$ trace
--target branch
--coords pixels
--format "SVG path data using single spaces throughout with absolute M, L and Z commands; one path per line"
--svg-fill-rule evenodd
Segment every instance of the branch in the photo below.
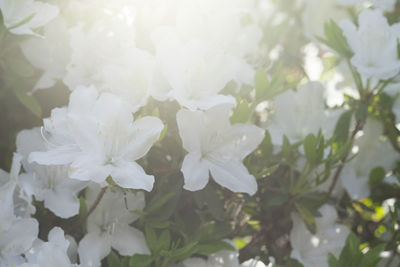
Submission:
M 72 226 L 70 232 L 73 232 L 74 230 L 85 222 L 89 216 L 96 208 L 100 202 L 104 195 L 108 187 L 107 186 L 103 188 L 102 189 L 97 196 L 96 199 L 87 212 L 84 217 L 81 218 L 77 223 Z
M 330 197 L 336 185 L 342 171 L 344 167 L 345 163 L 346 159 L 347 160 L 350 153 L 351 149 L 346 153 L 341 160 L 341 164 L 337 169 L 333 177 L 334 177 L 332 182 L 329 188 L 329 195 Z M 352 133 L 350 139 L 352 144 L 354 141 L 354 139 L 357 132 L 362 129 L 362 124 L 360 120 L 359 119 L 356 123 L 356 126 Z

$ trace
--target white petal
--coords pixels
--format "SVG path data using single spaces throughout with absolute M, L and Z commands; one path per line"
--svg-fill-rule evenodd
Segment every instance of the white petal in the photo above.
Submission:
M 37 28 L 42 26 L 46 24 L 58 16 L 59 10 L 56 6 L 46 3 L 39 1 L 35 1 L 31 11 L 29 12 L 35 13 L 35 16 L 28 22 L 29 26 L 33 28 Z
M 112 236 L 111 243 L 112 247 L 118 251 L 120 255 L 127 256 L 131 256 L 135 254 L 151 254 L 147 246 L 145 238 L 142 232 L 128 225 L 117 225 L 115 231 Z
M 184 176 L 185 183 L 184 187 L 186 190 L 193 191 L 200 190 L 204 188 L 208 182 L 209 178 L 209 168 L 206 162 L 201 159 L 201 154 L 190 153 L 185 156 L 183 161 L 181 170 Z
M 244 192 L 250 195 L 254 195 L 257 190 L 257 184 L 254 176 L 250 175 L 248 171 L 241 161 L 237 160 L 230 160 L 225 162 L 218 161 L 214 161 L 210 162 L 210 171 L 215 181 L 219 184 L 225 187 L 234 192 Z
M 2 247 L 2 254 L 10 256 L 16 256 L 25 252 L 32 246 L 33 241 L 37 238 L 38 232 L 38 222 L 34 219 L 29 218 L 25 219 L 19 219 L 13 222 L 11 228 L 4 232 L 0 233 L 0 247 Z
M 146 174 L 142 167 L 135 162 L 129 162 L 121 161 L 114 166 L 112 170 L 111 175 L 114 181 L 120 186 L 124 188 L 143 189 L 147 191 L 151 191 L 153 187 L 154 181 L 154 176 Z
M 80 262 L 83 266 L 95 267 L 99 267 L 101 264 L 101 260 L 109 254 L 111 250 L 111 247 L 108 239 L 97 234 L 92 232 L 85 235 L 83 239 L 79 242 L 78 250 Z
M 202 134 L 205 130 L 205 125 L 203 119 L 203 113 L 199 111 L 191 111 L 184 109 L 182 109 L 177 112 L 176 118 L 180 137 L 181 137 L 184 149 L 190 152 L 199 152 L 201 149 L 201 138 Z
M 264 130 L 254 125 L 235 124 L 231 127 L 226 136 L 224 140 L 225 143 L 218 149 L 223 155 L 229 155 L 233 157 L 238 158 L 242 160 L 253 151 L 255 150 L 262 141 L 264 137 Z
M 132 132 L 133 139 L 123 151 L 122 156 L 131 160 L 136 160 L 146 155 L 152 146 L 159 138 L 160 134 L 164 127 L 163 123 L 158 118 L 149 116 L 145 116 L 135 121 L 133 125 L 133 134 Z
M 76 146 L 68 145 L 66 146 L 60 146 L 48 151 L 44 152 L 33 152 L 29 155 L 28 160 L 29 163 L 35 162 L 44 165 L 62 165 L 71 163 L 76 157 L 78 155 L 79 151 Z
M 64 218 L 68 218 L 78 214 L 79 210 L 79 201 L 77 197 L 71 192 L 67 191 L 50 191 L 46 196 L 44 200 L 44 206 L 50 210 L 59 217 Z
M 110 174 L 112 169 L 112 165 L 105 165 L 101 164 L 100 159 L 95 159 L 95 155 L 89 154 L 81 154 L 78 156 L 76 156 L 70 167 L 69 176 L 70 178 L 79 180 L 86 181 L 90 180 L 95 182 L 100 183 L 106 180 L 106 179 Z

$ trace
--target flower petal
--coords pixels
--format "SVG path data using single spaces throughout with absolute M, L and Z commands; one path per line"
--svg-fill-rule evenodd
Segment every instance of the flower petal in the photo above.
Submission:
M 142 232 L 128 225 L 117 225 L 115 231 L 112 236 L 111 241 L 111 246 L 118 251 L 120 255 L 127 256 L 131 256 L 135 254 L 151 254 L 147 246 L 145 238 Z
M 2 249 L 2 254 L 10 256 L 16 256 L 25 252 L 32 246 L 33 241 L 37 238 L 38 232 L 38 222 L 34 219 L 28 218 L 26 219 L 19 219 L 13 222 L 12 226 L 8 230 L 1 233 L 0 236 L 0 246 Z
M 120 186 L 124 188 L 143 189 L 147 191 L 151 191 L 153 187 L 154 181 L 154 176 L 146 174 L 142 167 L 135 162 L 130 162 L 122 161 L 117 163 L 112 170 L 111 175 L 114 181 Z
M 210 171 L 215 181 L 219 184 L 225 187 L 234 192 L 244 192 L 250 195 L 254 195 L 257 190 L 257 184 L 254 176 L 250 175 L 247 169 L 240 160 L 231 160 L 224 162 L 215 160 L 210 163 Z
M 104 238 L 97 233 L 91 232 L 84 236 L 84 237 L 80 242 L 78 247 L 78 251 L 80 259 L 80 263 L 84 266 L 93 267 L 99 267 L 101 264 L 101 260 L 109 254 L 111 250 L 110 244 L 107 238 Z
M 201 155 L 194 153 L 190 153 L 185 156 L 183 161 L 181 170 L 184 176 L 185 183 L 184 187 L 186 190 L 193 191 L 200 190 L 204 188 L 208 182 L 209 178 L 209 168 L 206 162 L 201 159 Z
M 159 139 L 161 131 L 163 130 L 164 126 L 160 119 L 153 117 L 149 116 L 145 116 L 135 121 L 133 125 L 133 132 L 132 134 L 133 138 L 126 148 L 122 151 L 122 155 L 124 158 L 128 158 L 132 160 L 136 160 L 146 155 L 154 143 Z

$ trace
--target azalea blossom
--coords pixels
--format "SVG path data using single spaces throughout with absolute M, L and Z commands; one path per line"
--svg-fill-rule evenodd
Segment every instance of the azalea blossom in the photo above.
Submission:
M 345 20 L 339 23 L 347 40 L 355 55 L 351 59 L 351 63 L 354 65 L 358 72 L 366 78 L 374 78 L 384 80 L 391 78 L 399 73 L 400 69 L 400 61 L 398 57 L 398 53 L 397 46 L 400 35 L 400 23 L 390 25 L 380 10 L 374 10 L 366 9 L 358 16 L 358 29 L 350 20 Z
M 50 23 L 45 26 L 44 29 L 43 37 L 35 37 L 19 43 L 23 53 L 32 65 L 44 71 L 34 87 L 33 90 L 49 88 L 55 85 L 58 80 L 62 80 L 65 74 L 67 65 L 70 59 L 69 39 L 66 21 L 61 17 L 59 16 Z
M 317 230 L 316 235 L 309 232 L 300 216 L 296 214 L 292 214 L 293 227 L 290 234 L 290 241 L 293 249 L 291 255 L 291 257 L 298 260 L 307 267 L 328 267 L 328 253 L 331 253 L 337 257 L 341 251 L 345 243 L 347 236 L 350 231 L 344 226 L 336 223 L 337 217 L 336 209 L 326 204 L 319 209 L 322 216 L 315 219 Z
M 184 188 L 191 191 L 195 191 L 204 188 L 209 179 L 209 172 L 217 183 L 225 187 L 234 192 L 245 192 L 252 195 L 257 191 L 257 184 L 254 177 L 248 171 L 242 162 L 244 158 L 257 148 L 263 139 L 265 133 L 262 129 L 252 125 L 239 124 L 231 125 L 229 119 L 233 105 L 219 105 L 204 111 L 192 111 L 181 109 L 177 114 L 177 120 L 180 136 L 182 140 L 184 149 L 189 152 L 185 157 L 183 161 L 181 171 L 183 172 L 185 183 Z
M 15 34 L 19 34 L 38 35 L 32 30 L 43 26 L 52 20 L 58 15 L 59 11 L 58 7 L 45 2 L 30 0 L 0 0 L 0 8 L 4 21 L 5 26 L 8 28 L 11 33 Z
M 146 116 L 134 121 L 129 104 L 117 96 L 109 93 L 98 94 L 94 87 L 82 87 L 73 91 L 70 97 L 69 107 L 57 108 L 53 110 L 50 118 L 44 120 L 44 128 L 47 141 L 51 146 L 47 151 L 30 153 L 29 161 L 45 165 L 59 165 L 70 164 L 69 177 L 73 179 L 103 183 L 109 175 L 118 185 L 125 188 L 143 189 L 149 191 L 151 190 L 154 182 L 154 176 L 146 174 L 141 166 L 134 161 L 146 155 L 154 142 L 158 139 L 163 128 L 162 122 L 156 117 Z
M 328 139 L 332 134 L 338 113 L 328 112 L 324 104 L 324 88 L 320 82 L 309 82 L 300 87 L 297 91 L 287 91 L 277 96 L 274 101 L 274 112 L 271 117 L 271 120 L 265 124 L 265 128 L 269 131 L 271 135 L 272 143 L 276 145 L 282 145 L 283 135 L 286 135 L 290 142 L 293 143 L 301 141 L 309 134 L 317 135 L 320 130 Z
M 395 150 L 387 139 L 382 138 L 383 130 L 384 130 L 381 122 L 372 119 L 368 119 L 363 129 L 363 135 L 356 139 L 355 144 L 358 150 L 355 158 L 345 166 L 341 175 L 341 182 L 352 199 L 360 199 L 368 197 L 370 192 L 368 183 L 370 171 L 377 167 L 381 167 L 388 172 L 394 169 L 399 158 L 399 153 Z
M 99 20 L 92 24 L 81 24 L 69 29 L 69 35 L 71 51 L 71 59 L 67 65 L 65 74 L 63 80 L 70 90 L 74 90 L 81 85 L 87 86 L 94 85 L 100 92 L 110 92 L 118 95 L 122 97 L 131 104 L 131 111 L 135 112 L 146 103 L 151 91 L 155 89 L 152 88 L 159 85 L 155 75 L 155 60 L 151 54 L 147 51 L 136 47 L 135 36 L 133 25 L 129 24 L 124 20 L 112 17 Z M 96 49 L 92 48 L 96 45 Z
M 64 233 L 62 229 L 58 227 L 54 227 L 48 234 L 48 242 L 38 241 L 26 254 L 27 262 L 17 267 L 55 267 L 53 266 L 62 267 L 77 267 L 77 264 L 72 264 L 67 252 L 70 245 L 70 242 L 65 238 Z
M 235 82 L 239 87 L 243 84 L 252 84 L 255 71 L 246 59 L 258 52 L 258 46 L 262 36 L 262 32 L 258 25 L 251 23 L 243 23 L 242 19 L 247 15 L 251 15 L 251 11 L 254 6 L 254 2 L 237 0 L 233 1 L 206 1 L 181 1 L 174 10 L 172 18 L 164 24 L 154 28 L 151 34 L 152 41 L 155 48 L 155 56 L 160 65 L 161 79 L 167 81 L 170 91 L 159 87 L 163 92 L 152 92 L 153 96 L 160 100 L 171 99 L 176 100 L 182 105 L 192 110 L 199 109 L 207 109 L 218 104 L 233 103 L 233 97 L 220 94 L 221 90 L 230 82 Z
M 0 185 L 0 205 L 1 209 L 0 216 L 0 267 L 2 267 L 23 262 L 21 255 L 27 251 L 37 237 L 38 233 L 38 224 L 37 219 L 20 217 L 15 214 L 14 195 L 16 191 L 18 175 L 20 168 L 20 156 L 16 154 L 14 157 L 10 175 L 5 180 L 3 176 Z
M 112 248 L 118 251 L 120 255 L 127 256 L 131 256 L 137 253 L 142 254 L 150 254 L 143 233 L 129 225 L 139 217 L 133 211 L 144 209 L 145 203 L 144 194 L 141 192 L 133 193 L 130 191 L 123 192 L 117 188 L 113 188 L 106 191 L 99 204 L 94 211 L 88 218 L 87 225 L 88 232 L 79 243 L 78 250 L 81 264 L 85 266 L 92 267 L 100 266 L 100 261 L 109 254 Z M 86 198 L 88 206 L 91 206 L 100 191 L 100 186 L 93 185 L 87 192 Z
M 58 216 L 64 218 L 69 218 L 79 213 L 79 200 L 77 196 L 78 192 L 85 188 L 88 183 L 68 178 L 69 165 L 54 166 L 40 165 L 36 163 L 28 163 L 27 158 L 30 153 L 34 151 L 47 151 L 47 145 L 41 134 L 40 128 L 32 128 L 34 129 L 21 131 L 17 136 L 16 144 L 18 153 L 24 156 L 22 163 L 26 173 L 20 175 L 20 184 L 29 195 L 33 195 L 37 201 L 44 201 L 44 206 L 49 209 Z

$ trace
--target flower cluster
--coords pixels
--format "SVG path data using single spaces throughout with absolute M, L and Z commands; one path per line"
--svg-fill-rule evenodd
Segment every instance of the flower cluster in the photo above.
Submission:
M 400 10 L 397 1 L 303 0 L 293 1 L 289 7 L 269 0 L 126 0 L 122 1 L 90 0 L 78 1 L 0 0 L 2 23 L 0 31 L 0 63 L 17 59 L 31 68 L 32 75 L 22 70 L 22 76 L 30 81 L 26 91 L 20 90 L 17 77 L 0 78 L 0 86 L 10 87 L 19 101 L 42 118 L 38 95 L 61 90 L 68 96 L 63 98 L 64 105 L 51 106 L 48 117 L 17 134 L 10 172 L 0 170 L 0 267 L 86 267 L 181 266 L 185 267 L 340 266 L 352 259 L 353 266 L 376 266 L 385 252 L 391 254 L 390 262 L 395 262 L 398 247 L 398 217 L 400 185 L 399 145 L 400 101 Z M 366 233 L 366 219 L 374 223 L 374 233 Z M 7 71 L 22 68 L 9 64 L 0 64 Z

